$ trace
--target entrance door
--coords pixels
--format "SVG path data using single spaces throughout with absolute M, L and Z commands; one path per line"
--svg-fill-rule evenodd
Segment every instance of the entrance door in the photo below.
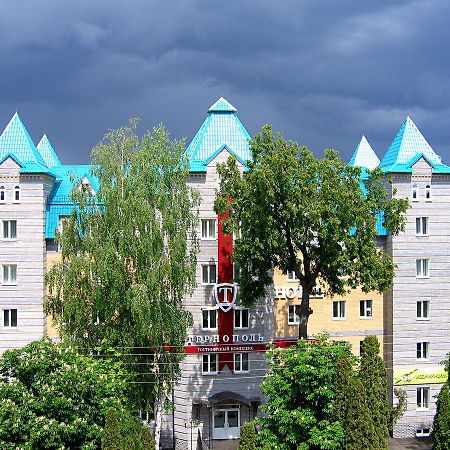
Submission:
M 240 414 L 238 408 L 229 408 L 225 409 L 215 409 L 213 413 L 213 439 L 236 439 L 240 437 Z

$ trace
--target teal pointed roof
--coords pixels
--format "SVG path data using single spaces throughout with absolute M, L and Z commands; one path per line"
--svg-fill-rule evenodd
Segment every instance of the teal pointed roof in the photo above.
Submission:
M 60 166 L 61 163 L 53 147 L 46 134 L 45 133 L 36 147 L 38 151 L 45 163 L 47 167 L 51 168 L 56 166 Z
M 190 170 L 193 172 L 206 172 L 206 166 L 213 156 L 217 155 L 222 149 L 226 148 L 242 162 L 245 164 L 250 158 L 250 135 L 242 124 L 237 114 L 237 110 L 225 98 L 221 98 L 210 107 L 206 118 L 186 150 L 184 155 L 190 160 Z
M 364 135 L 363 135 L 350 160 L 349 164 L 353 166 L 371 170 L 375 169 L 380 163 L 380 161 L 378 157 Z
M 450 167 L 442 164 L 440 156 L 436 154 L 433 149 L 421 133 L 410 117 L 408 116 L 395 137 L 380 164 L 381 168 L 386 172 L 411 172 L 412 166 L 420 157 L 424 157 L 433 168 L 434 173 L 449 173 Z
M 222 97 L 214 103 L 209 109 L 208 112 L 237 112 L 236 108 L 232 105 L 225 99 Z
M 5 155 L 10 154 L 15 155 L 25 166 L 29 163 L 34 165 L 42 171 L 46 166 L 44 161 L 35 146 L 25 126 L 16 112 L 4 130 L 0 137 L 0 158 L 3 158 Z

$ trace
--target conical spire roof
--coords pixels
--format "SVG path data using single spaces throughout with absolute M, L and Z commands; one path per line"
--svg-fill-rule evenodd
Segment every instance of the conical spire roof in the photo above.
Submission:
M 364 135 L 363 135 L 350 160 L 349 164 L 356 167 L 360 167 L 371 170 L 375 169 L 380 163 L 380 161 L 373 149 L 367 140 Z
M 212 157 L 225 147 L 240 160 L 245 163 L 250 157 L 250 148 L 249 144 L 251 137 L 239 119 L 236 109 L 224 98 L 221 98 L 210 107 L 206 118 L 186 150 L 185 155 L 190 161 L 191 171 L 197 171 L 202 172 L 206 171 L 206 165 Z
M 381 168 L 386 171 L 394 170 L 395 171 L 402 171 L 402 168 L 406 169 L 411 167 L 406 163 L 410 163 L 417 156 L 422 155 L 426 157 L 430 163 L 434 164 L 441 165 L 441 158 L 437 155 L 421 133 L 410 117 L 408 116 L 395 137 L 381 162 Z
M 45 163 L 35 146 L 25 126 L 16 112 L 4 130 L 0 137 L 0 159 L 2 159 L 9 154 L 13 155 L 20 161 L 24 163 L 36 163 L 45 167 Z
M 61 163 L 53 147 L 46 134 L 44 134 L 36 148 L 44 161 L 47 167 L 51 168 L 56 166 L 60 166 Z

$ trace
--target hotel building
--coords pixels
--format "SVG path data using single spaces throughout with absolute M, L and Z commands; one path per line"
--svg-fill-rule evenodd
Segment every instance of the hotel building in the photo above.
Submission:
M 224 235 L 219 224 L 220 218 L 213 211 L 214 196 L 219 184 L 216 166 L 231 155 L 235 156 L 242 171 L 250 156 L 249 135 L 231 104 L 222 98 L 211 106 L 204 121 L 185 152 L 190 162 L 190 185 L 200 192 L 199 226 L 200 246 L 197 269 L 197 287 L 193 295 L 184 300 L 184 307 L 192 313 L 194 326 L 188 331 L 187 355 L 181 366 L 181 379 L 174 392 L 174 410 L 167 413 L 164 419 L 163 442 L 167 448 L 195 449 L 200 441 L 207 448 L 236 448 L 240 424 L 254 418 L 263 400 L 259 387 L 267 368 L 264 352 L 267 342 L 276 341 L 280 346 L 295 342 L 298 331 L 296 308 L 300 300 L 297 281 L 292 274 L 274 273 L 274 284 L 265 298 L 250 308 L 243 308 L 235 303 L 236 287 L 233 281 L 232 249 L 234 237 Z M 360 343 L 366 335 L 378 335 L 389 371 L 391 395 L 394 387 L 406 388 L 408 395 L 408 410 L 395 429 L 396 436 L 425 435 L 430 429 L 435 409 L 434 395 L 439 392 L 443 378 L 440 362 L 449 350 L 450 288 L 450 255 L 448 237 L 450 214 L 450 168 L 444 165 L 408 117 L 381 162 L 363 136 L 349 164 L 369 169 L 379 165 L 392 180 L 396 195 L 409 198 L 412 207 L 408 210 L 406 231 L 397 237 L 389 236 L 380 226 L 378 242 L 393 256 L 397 268 L 393 288 L 383 295 L 355 290 L 341 297 L 326 297 L 318 286 L 311 302 L 314 312 L 309 321 L 310 334 L 327 331 L 333 339 L 350 340 L 355 354 L 359 356 Z M 60 250 L 54 240 L 55 232 L 61 222 L 74 209 L 69 197 L 72 188 L 71 175 L 91 185 L 94 191 L 98 189 L 97 182 L 90 174 L 90 165 L 63 166 L 45 135 L 36 147 L 19 117 L 16 113 L 0 137 L 0 218 L 1 222 L 0 259 L 2 274 L 0 293 L 0 351 L 20 347 L 44 335 L 57 336 L 43 312 L 45 293 L 44 276 L 49 265 L 60 257 Z

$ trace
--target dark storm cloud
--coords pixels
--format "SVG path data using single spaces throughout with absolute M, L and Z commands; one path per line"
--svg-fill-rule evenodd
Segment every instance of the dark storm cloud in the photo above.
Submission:
M 385 1 L 371 2 L 349 1 L 238 1 L 216 2 L 194 1 L 118 1 L 2 0 L 0 19 L 0 125 L 5 125 L 17 108 L 36 141 L 45 130 L 65 163 L 80 163 L 89 161 L 90 150 L 108 129 L 120 126 L 131 116 L 141 116 L 143 130 L 163 121 L 174 136 L 191 138 L 203 119 L 207 109 L 218 97 L 224 96 L 238 108 L 241 119 L 251 133 L 257 132 L 267 121 L 287 136 L 308 145 L 319 155 L 324 147 L 337 147 L 347 159 L 364 132 L 379 156 L 383 154 L 407 114 L 411 116 L 438 153 L 450 164 L 450 131 L 447 125 L 450 117 L 449 44 L 450 32 L 447 24 L 450 8 L 446 1 Z

